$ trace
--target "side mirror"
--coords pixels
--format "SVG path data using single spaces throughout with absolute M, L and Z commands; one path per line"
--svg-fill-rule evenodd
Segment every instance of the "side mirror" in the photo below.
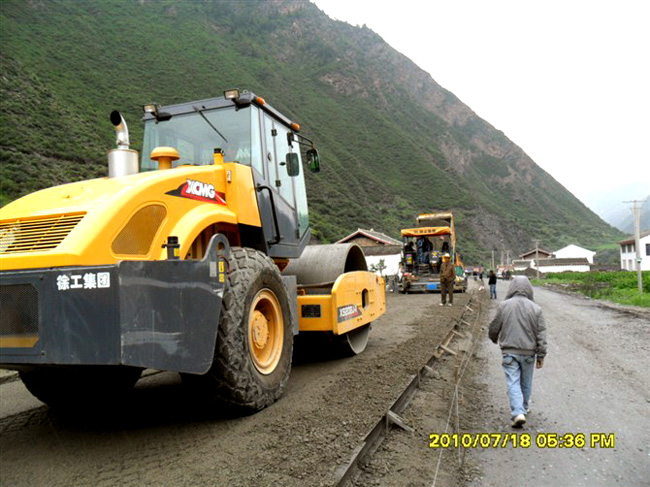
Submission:
M 286 156 L 287 171 L 289 176 L 292 177 L 298 176 L 300 173 L 300 163 L 299 159 L 298 154 L 294 153 L 287 153 Z
M 318 152 L 316 149 L 312 148 L 312 149 L 307 150 L 306 154 L 309 167 L 311 171 L 315 173 L 320 171 L 320 160 Z

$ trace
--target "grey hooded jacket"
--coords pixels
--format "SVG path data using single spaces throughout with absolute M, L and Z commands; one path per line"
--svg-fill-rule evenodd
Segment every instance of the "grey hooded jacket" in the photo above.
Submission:
M 523 276 L 515 276 L 510 286 L 504 301 L 500 303 L 496 315 L 489 325 L 489 337 L 494 343 L 498 343 L 504 353 L 508 353 L 524 355 L 537 355 L 539 359 L 546 356 L 546 324 L 540 307 L 533 300 L 533 289 L 527 277 Z

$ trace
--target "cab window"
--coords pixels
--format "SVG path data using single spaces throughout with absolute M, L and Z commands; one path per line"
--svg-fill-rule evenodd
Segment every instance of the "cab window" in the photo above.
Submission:
M 250 166 L 255 157 L 251 150 L 251 133 L 253 126 L 250 107 L 237 110 L 233 107 L 217 109 L 174 116 L 170 120 L 157 122 L 153 120 L 146 121 L 141 162 L 142 171 L 157 169 L 157 163 L 149 159 L 152 149 L 161 146 L 175 147 L 181 158 L 173 163 L 173 167 L 184 165 L 205 165 L 213 163 L 213 153 L 215 148 L 220 148 L 224 150 L 226 161 L 236 161 Z

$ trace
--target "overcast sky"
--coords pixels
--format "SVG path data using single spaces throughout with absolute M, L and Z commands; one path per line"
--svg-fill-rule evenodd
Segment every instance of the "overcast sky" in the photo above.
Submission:
M 637 188 L 629 193 L 629 199 L 646 197 L 650 192 L 650 0 L 619 0 L 607 2 L 596 0 L 511 0 L 311 0 L 331 17 L 355 25 L 364 24 L 426 71 L 442 86 L 452 92 L 481 117 L 503 132 L 538 164 L 578 198 L 588 200 L 591 193 L 614 189 L 633 182 Z

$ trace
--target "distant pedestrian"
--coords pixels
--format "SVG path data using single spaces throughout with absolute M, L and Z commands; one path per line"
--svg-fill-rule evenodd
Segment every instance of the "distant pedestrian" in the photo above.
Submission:
M 493 270 L 490 270 L 488 276 L 488 281 L 490 292 L 490 299 L 497 299 L 496 284 L 497 286 L 497 277 Z
M 510 285 L 505 300 L 500 303 L 496 315 L 489 325 L 489 337 L 493 343 L 498 343 L 502 352 L 502 365 L 506 379 L 513 427 L 521 428 L 526 421 L 526 416 L 529 412 L 529 402 L 531 397 L 534 368 L 542 368 L 544 359 L 546 355 L 546 327 L 541 308 L 533 300 L 533 289 L 527 277 L 523 276 L 516 276 Z
M 447 295 L 449 295 L 449 301 L 448 306 L 453 306 L 453 292 L 456 273 L 455 268 L 448 253 L 445 253 L 442 258 L 442 264 L 440 274 L 441 301 L 440 306 L 445 306 L 447 299 Z

